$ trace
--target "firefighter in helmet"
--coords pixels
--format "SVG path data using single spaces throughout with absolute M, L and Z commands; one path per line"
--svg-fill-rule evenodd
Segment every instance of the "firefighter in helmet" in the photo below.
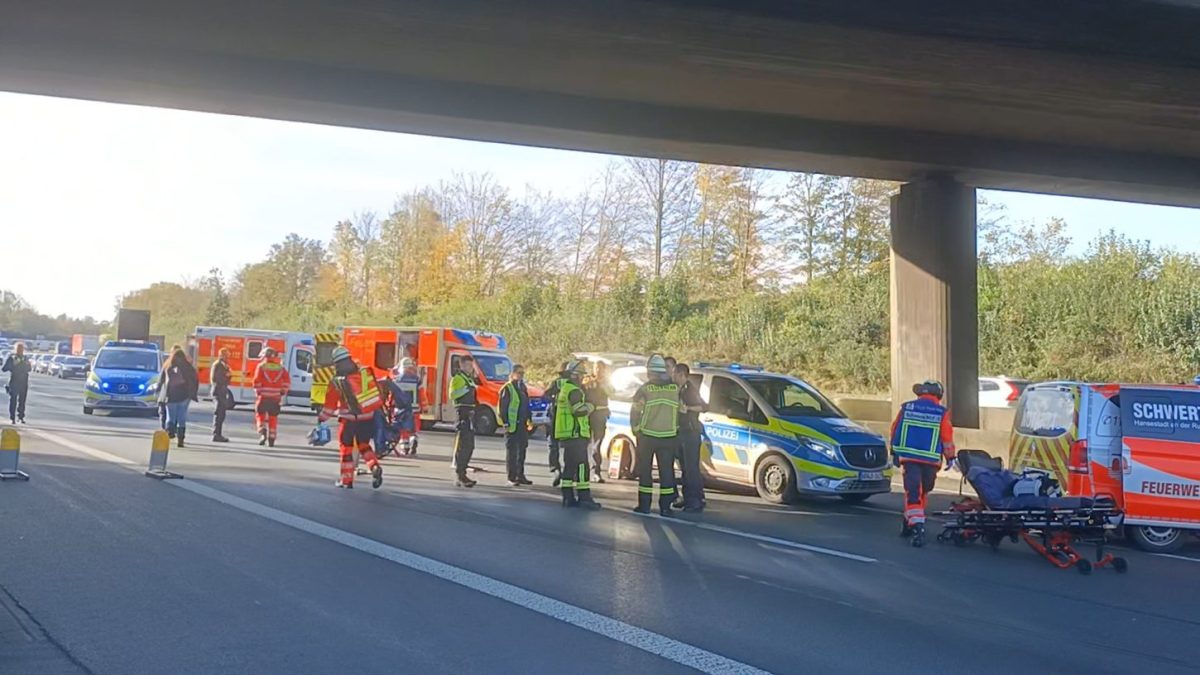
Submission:
M 355 464 L 354 453 L 356 449 L 372 475 L 372 488 L 382 486 L 383 471 L 370 444 L 375 435 L 376 413 L 383 407 L 379 384 L 371 369 L 359 366 L 353 359 L 348 349 L 339 346 L 332 352 L 335 374 L 327 390 L 324 405 L 318 417 L 323 422 L 336 415 L 339 421 L 339 431 L 340 477 L 336 484 L 339 488 L 352 488 L 355 476 Z
M 937 476 L 944 459 L 948 466 L 954 466 L 956 451 L 953 438 L 953 430 L 948 409 L 942 405 L 944 386 L 936 380 L 927 380 L 912 386 L 917 398 L 902 404 L 891 428 L 891 450 L 894 464 L 902 468 L 905 494 L 905 505 L 901 536 L 910 538 L 913 547 L 924 546 L 927 495 L 935 486 Z

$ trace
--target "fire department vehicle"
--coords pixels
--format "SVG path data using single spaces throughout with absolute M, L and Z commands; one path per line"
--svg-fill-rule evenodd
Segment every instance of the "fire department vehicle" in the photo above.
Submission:
M 497 409 L 500 391 L 509 378 L 513 364 L 506 352 L 507 346 L 504 337 L 492 333 L 445 327 L 364 327 L 353 326 L 341 328 L 341 342 L 350 352 L 358 364 L 372 367 L 377 377 L 387 377 L 402 358 L 412 358 L 417 366 L 420 379 L 419 401 L 422 421 L 427 424 L 452 423 L 456 418 L 456 411 L 449 397 L 450 380 L 459 367 L 460 360 L 468 355 L 474 359 L 476 368 L 478 406 L 474 418 L 476 433 L 487 435 L 495 433 L 498 427 Z M 543 426 L 548 423 L 547 406 L 541 390 L 529 387 L 534 426 Z
M 268 346 L 278 352 L 282 364 L 288 371 L 292 385 L 283 404 L 310 408 L 312 374 L 315 351 L 313 334 L 307 333 L 221 327 L 200 327 L 188 339 L 188 348 L 199 377 L 201 396 L 211 396 L 211 367 L 220 349 L 228 348 L 230 352 L 229 364 L 231 371 L 231 390 L 236 404 L 248 404 L 255 400 L 253 381 L 255 372 Z

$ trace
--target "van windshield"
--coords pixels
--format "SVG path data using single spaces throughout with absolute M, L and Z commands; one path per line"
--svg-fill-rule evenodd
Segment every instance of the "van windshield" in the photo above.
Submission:
M 1026 391 L 1021 400 L 1015 421 L 1015 429 L 1022 435 L 1045 437 L 1057 437 L 1066 433 L 1074 425 L 1075 409 L 1074 396 L 1068 391 L 1047 389 Z
M 153 350 L 133 349 L 106 349 L 100 351 L 95 362 L 95 369 L 113 369 L 136 370 L 153 372 L 158 370 L 160 366 L 158 352 Z
M 512 369 L 512 363 L 508 356 L 481 353 L 475 352 L 473 356 L 478 369 L 485 379 L 495 382 L 505 382 L 509 379 Z

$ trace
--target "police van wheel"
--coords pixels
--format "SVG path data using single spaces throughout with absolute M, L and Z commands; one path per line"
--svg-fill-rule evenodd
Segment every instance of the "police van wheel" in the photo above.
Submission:
M 1149 526 L 1129 526 L 1127 530 L 1127 535 L 1140 550 L 1156 553 L 1168 553 L 1177 551 L 1183 546 L 1184 532 L 1178 528 Z
M 755 485 L 760 498 L 768 502 L 776 504 L 787 504 L 796 501 L 798 497 L 795 472 L 788 462 L 778 455 L 768 455 L 759 464 L 756 470 Z
M 82 408 L 83 414 L 88 415 L 92 415 L 94 412 L 94 408 L 85 406 Z
M 485 406 L 481 406 L 476 408 L 474 416 L 474 430 L 477 435 L 490 436 L 495 434 L 498 428 L 498 424 L 495 415 L 491 409 Z

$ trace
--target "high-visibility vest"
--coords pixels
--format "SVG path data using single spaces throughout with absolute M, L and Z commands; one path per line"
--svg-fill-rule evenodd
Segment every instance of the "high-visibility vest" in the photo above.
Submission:
M 933 401 L 920 398 L 904 403 L 901 407 L 891 441 L 893 452 L 899 457 L 928 462 L 940 462 L 943 454 L 943 445 L 941 439 L 941 425 L 946 412 L 946 408 Z
M 452 403 L 456 406 L 472 406 L 476 404 L 475 393 L 475 383 L 468 377 L 461 373 L 457 373 L 451 379 L 450 390 L 450 396 Z
M 675 384 L 648 384 L 641 387 L 645 397 L 639 424 L 634 433 L 657 438 L 670 438 L 678 436 L 679 387 Z
M 253 385 L 257 395 L 262 398 L 271 399 L 281 398 L 289 383 L 288 374 L 280 363 L 272 361 L 265 361 L 258 366 L 256 371 Z
M 554 436 L 556 440 L 568 440 L 584 438 L 590 438 L 591 433 L 589 416 L 594 407 L 587 402 L 582 390 L 573 382 L 569 380 L 562 380 L 555 404 L 555 413 Z M 571 392 L 579 392 L 579 403 L 573 405 L 570 401 Z
M 509 399 L 506 412 L 507 414 L 505 427 L 511 434 L 517 430 L 521 406 L 520 390 L 512 380 L 505 384 L 504 390 L 508 392 Z
M 361 368 L 359 372 L 359 381 L 360 385 L 355 395 L 360 411 L 365 414 L 366 413 L 372 412 L 381 406 L 381 396 L 373 372 L 368 368 Z

